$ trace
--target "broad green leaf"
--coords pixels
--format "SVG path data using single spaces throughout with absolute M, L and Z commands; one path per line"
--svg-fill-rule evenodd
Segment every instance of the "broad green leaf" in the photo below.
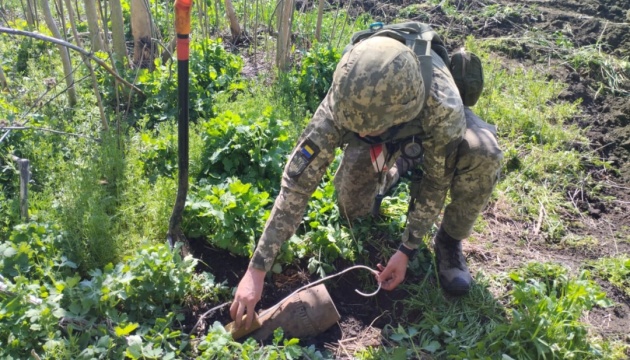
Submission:
M 14 248 L 10 246 L 6 248 L 3 253 L 3 257 L 8 258 L 9 258 L 17 254 L 17 250 Z
M 437 350 L 441 348 L 441 344 L 437 341 L 433 340 L 428 344 L 422 347 L 422 349 L 432 354 L 436 352 Z
M 130 323 L 123 328 L 116 326 L 114 329 L 117 336 L 127 336 L 137 328 L 138 328 L 139 324 L 135 323 Z

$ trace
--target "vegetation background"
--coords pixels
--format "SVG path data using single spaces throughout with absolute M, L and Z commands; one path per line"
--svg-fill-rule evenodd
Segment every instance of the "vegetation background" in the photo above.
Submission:
M 189 185 L 182 226 L 194 254 L 185 258 L 168 247 L 166 236 L 177 189 L 177 66 L 174 56 L 173 3 L 153 0 L 67 1 L 0 0 L 0 12 L 0 357 L 9 359 L 330 358 L 447 358 L 532 359 L 537 358 L 624 359 L 630 357 L 630 218 L 630 62 L 630 4 L 622 0 L 498 1 L 292 1 L 196 1 L 193 6 L 190 69 L 190 140 Z M 336 63 L 351 34 L 377 21 L 389 23 L 411 20 L 432 23 L 451 51 L 463 46 L 483 57 L 486 79 L 485 92 L 473 111 L 497 127 L 506 159 L 498 188 L 464 249 L 477 281 L 469 297 L 451 298 L 440 292 L 429 245 L 411 265 L 406 283 L 397 290 L 366 299 L 353 294 L 354 287 L 370 288 L 375 285 L 370 274 L 352 273 L 326 284 L 342 316 L 340 323 L 314 339 L 285 339 L 280 329 L 268 342 L 234 341 L 222 326 L 229 320 L 224 307 L 244 270 L 278 191 L 283 166 L 294 142 L 327 91 Z M 301 285 L 354 264 L 372 265 L 386 261 L 397 246 L 405 221 L 408 187 L 405 181 L 383 201 L 383 219 L 366 219 L 351 226 L 338 213 L 332 181 L 333 165 L 314 194 L 295 237 L 286 243 L 267 281 L 261 307 L 268 307 Z M 42 35 L 62 40 L 66 46 L 42 40 Z M 28 189 L 28 213 L 19 192 Z M 30 178 L 24 179 L 25 160 L 29 162 Z

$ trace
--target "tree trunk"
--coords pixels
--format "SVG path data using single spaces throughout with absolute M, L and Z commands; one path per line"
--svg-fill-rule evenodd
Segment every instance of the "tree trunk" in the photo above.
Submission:
M 77 19 L 78 22 L 82 22 L 81 18 L 80 13 L 79 7 L 78 0 L 75 0 L 75 7 Z
M 294 0 L 281 0 L 281 4 L 279 5 L 278 24 L 278 37 L 277 44 L 276 65 L 280 71 L 286 71 L 288 67 L 288 54 L 290 47 L 290 34 Z
M 230 28 L 232 36 L 232 41 L 235 42 L 241 36 L 241 31 L 239 23 L 231 0 L 225 0 L 226 12 L 228 18 L 230 23 Z
M 76 91 L 74 87 L 74 81 L 72 65 L 68 49 L 62 46 L 58 45 L 62 61 L 66 83 L 68 88 L 68 99 L 70 107 L 75 106 L 77 102 Z M 58 39 L 62 39 L 61 35 L 53 18 L 49 5 L 48 0 L 41 0 L 42 8 L 47 25 L 54 37 Z
M 84 0 L 84 5 L 88 26 L 90 36 L 91 48 L 93 52 L 101 51 L 105 51 L 105 47 L 102 39 L 101 34 L 99 23 L 99 18 L 96 6 L 95 0 Z
M 29 30 L 31 30 L 35 28 L 35 24 L 34 19 L 35 18 L 34 13 L 33 0 L 26 0 L 26 5 L 24 9 L 26 17 L 27 25 L 28 23 Z
M 214 2 L 214 6 L 215 12 L 214 10 L 215 16 L 215 31 L 217 31 L 217 33 L 220 26 L 219 7 L 220 9 L 219 3 L 220 5 L 220 0 L 215 0 Z
M 1 88 L 6 90 L 9 91 L 8 83 L 3 70 L 2 66 L 0 64 L 0 86 Z
M 59 1 L 53 0 L 54 3 L 56 7 L 57 13 L 57 15 L 60 21 L 61 28 L 60 35 L 61 35 L 63 40 L 67 41 L 66 27 L 64 10 L 62 1 L 60 0 Z
M 133 62 L 136 67 L 154 69 L 155 49 L 152 40 L 152 27 L 150 11 L 145 0 L 131 0 L 131 26 L 134 39 L 134 49 Z
M 121 4 L 120 0 L 111 0 L 110 3 L 111 10 L 112 34 L 113 48 L 114 58 L 116 62 L 120 63 L 121 66 L 125 66 L 127 54 L 126 49 L 124 34 L 124 26 L 122 10 Z
M 321 40 L 321 28 L 323 15 L 324 1 L 325 0 L 319 0 L 318 13 L 316 26 L 316 30 L 315 37 L 319 43 Z
M 90 61 L 87 57 L 83 56 L 83 60 L 90 73 L 92 80 L 93 89 L 99 110 L 101 119 L 102 128 L 103 132 L 108 130 L 108 125 L 103 106 L 102 101 L 98 87 L 98 83 L 92 66 Z M 74 18 L 74 14 L 71 2 L 71 0 L 65 0 L 68 11 L 68 15 L 71 26 L 75 39 L 77 46 L 82 47 L 82 45 L 76 26 L 76 22 Z

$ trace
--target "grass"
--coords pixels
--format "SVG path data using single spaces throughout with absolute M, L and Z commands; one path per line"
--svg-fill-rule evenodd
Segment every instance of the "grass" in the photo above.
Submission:
M 491 49 L 508 54 L 512 57 L 522 58 L 527 57 L 535 59 L 550 58 L 558 59 L 581 75 L 595 79 L 596 96 L 607 94 L 622 96 L 630 95 L 630 60 L 627 56 L 617 57 L 603 49 L 602 43 L 598 42 L 590 45 L 576 46 L 568 35 L 560 31 L 551 34 L 533 29 L 520 38 L 502 38 L 483 41 Z M 526 54 L 524 48 L 528 48 L 528 52 Z
M 626 253 L 618 256 L 602 258 L 591 262 L 590 265 L 592 267 L 595 274 L 613 285 L 627 296 L 630 296 L 630 258 Z
M 566 123 L 578 113 L 578 104 L 557 101 L 558 94 L 565 88 L 563 84 L 550 80 L 534 71 L 509 66 L 491 58 L 488 51 L 493 42 L 468 40 L 467 49 L 481 55 L 485 62 L 486 85 L 484 93 L 474 109 L 483 119 L 498 126 L 499 140 L 504 152 L 505 160 L 503 173 L 495 195 L 500 203 L 509 204 L 508 217 L 535 223 L 534 228 L 545 233 L 550 239 L 559 240 L 566 234 L 566 214 L 575 213 L 574 206 L 566 199 L 565 192 L 579 183 L 590 182 L 584 164 L 601 162 L 594 152 L 586 151 L 588 140 L 578 127 Z

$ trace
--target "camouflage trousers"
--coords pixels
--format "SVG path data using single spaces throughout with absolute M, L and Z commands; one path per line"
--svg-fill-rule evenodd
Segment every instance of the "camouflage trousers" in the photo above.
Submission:
M 463 239 L 469 235 L 478 216 L 486 205 L 497 182 L 503 154 L 498 145 L 495 126 L 487 124 L 467 107 L 465 111 L 467 128 L 463 140 L 458 147 L 456 170 L 450 186 L 450 195 L 451 201 L 445 208 L 442 226 L 447 233 L 457 239 Z M 406 172 L 407 168 L 414 165 L 412 161 L 400 157 L 400 153 L 393 154 L 388 162 L 389 169 L 383 178 L 374 170 L 370 155 L 370 144 L 349 144 L 344 151 L 344 155 L 335 175 L 334 183 L 342 217 L 352 220 L 370 213 L 379 190 L 387 189 L 396 183 L 401 175 Z

